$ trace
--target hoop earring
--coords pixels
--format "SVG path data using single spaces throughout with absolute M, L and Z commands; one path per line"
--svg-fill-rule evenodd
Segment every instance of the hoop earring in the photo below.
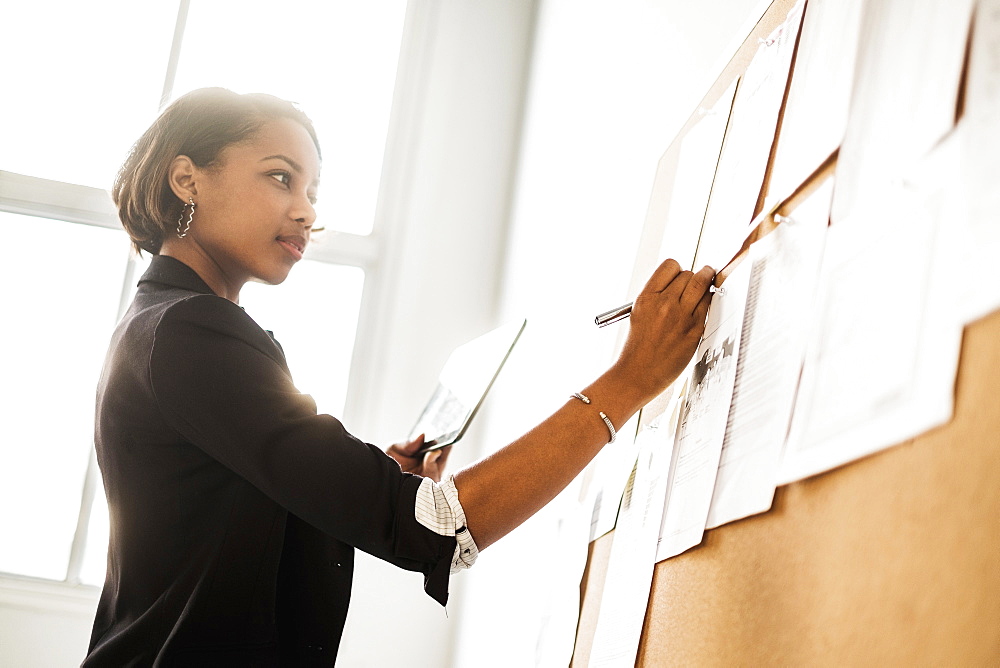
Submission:
M 177 223 L 176 233 L 178 238 L 183 239 L 187 234 L 190 228 L 193 219 L 195 207 L 195 203 L 192 198 L 189 197 L 190 211 L 186 223 L 183 221 L 189 203 L 184 204 Z

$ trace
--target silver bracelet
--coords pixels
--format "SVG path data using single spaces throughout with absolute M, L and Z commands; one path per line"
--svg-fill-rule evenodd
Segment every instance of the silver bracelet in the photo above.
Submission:
M 599 411 L 599 415 L 606 425 L 610 433 L 610 438 L 609 443 L 614 442 L 616 437 L 616 430 L 611 421 L 603 411 Z M 589 405 L 592 401 L 580 392 L 575 392 L 570 396 L 580 400 Z

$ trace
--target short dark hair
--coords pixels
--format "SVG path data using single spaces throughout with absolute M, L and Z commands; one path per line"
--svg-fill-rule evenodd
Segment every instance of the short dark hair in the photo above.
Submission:
M 114 182 L 112 196 L 119 212 L 119 217 L 136 250 L 145 250 L 153 254 L 159 254 L 164 236 L 171 232 L 183 206 L 170 187 L 169 174 L 171 164 L 178 155 L 186 155 L 198 166 L 204 168 L 211 166 L 226 147 L 249 139 L 269 121 L 286 118 L 298 122 L 307 130 L 319 153 L 319 143 L 311 120 L 292 103 L 267 94 L 239 94 L 223 88 L 202 88 L 187 93 L 170 104 L 132 147 Z

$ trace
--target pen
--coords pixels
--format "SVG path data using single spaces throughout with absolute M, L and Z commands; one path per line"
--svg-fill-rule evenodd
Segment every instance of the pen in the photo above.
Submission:
M 633 301 L 626 304 L 600 314 L 595 317 L 595 324 L 600 327 L 603 327 L 619 321 L 630 316 L 633 304 Z M 724 288 L 717 287 L 713 285 L 708 288 L 711 293 L 725 294 Z

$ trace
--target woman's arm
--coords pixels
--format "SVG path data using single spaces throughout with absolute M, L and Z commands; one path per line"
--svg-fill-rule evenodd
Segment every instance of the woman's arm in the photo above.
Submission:
M 455 479 L 470 532 L 481 550 L 518 526 L 557 495 L 591 460 L 609 440 L 610 432 L 598 412 L 603 411 L 618 429 L 643 406 L 664 390 L 683 371 L 694 352 L 704 328 L 714 271 L 706 267 L 696 273 L 682 270 L 675 260 L 667 260 L 654 273 L 634 303 L 630 320 L 630 332 L 621 355 L 612 367 L 582 391 L 591 404 L 572 398 L 554 414 L 519 439 L 490 456 L 457 473 Z

